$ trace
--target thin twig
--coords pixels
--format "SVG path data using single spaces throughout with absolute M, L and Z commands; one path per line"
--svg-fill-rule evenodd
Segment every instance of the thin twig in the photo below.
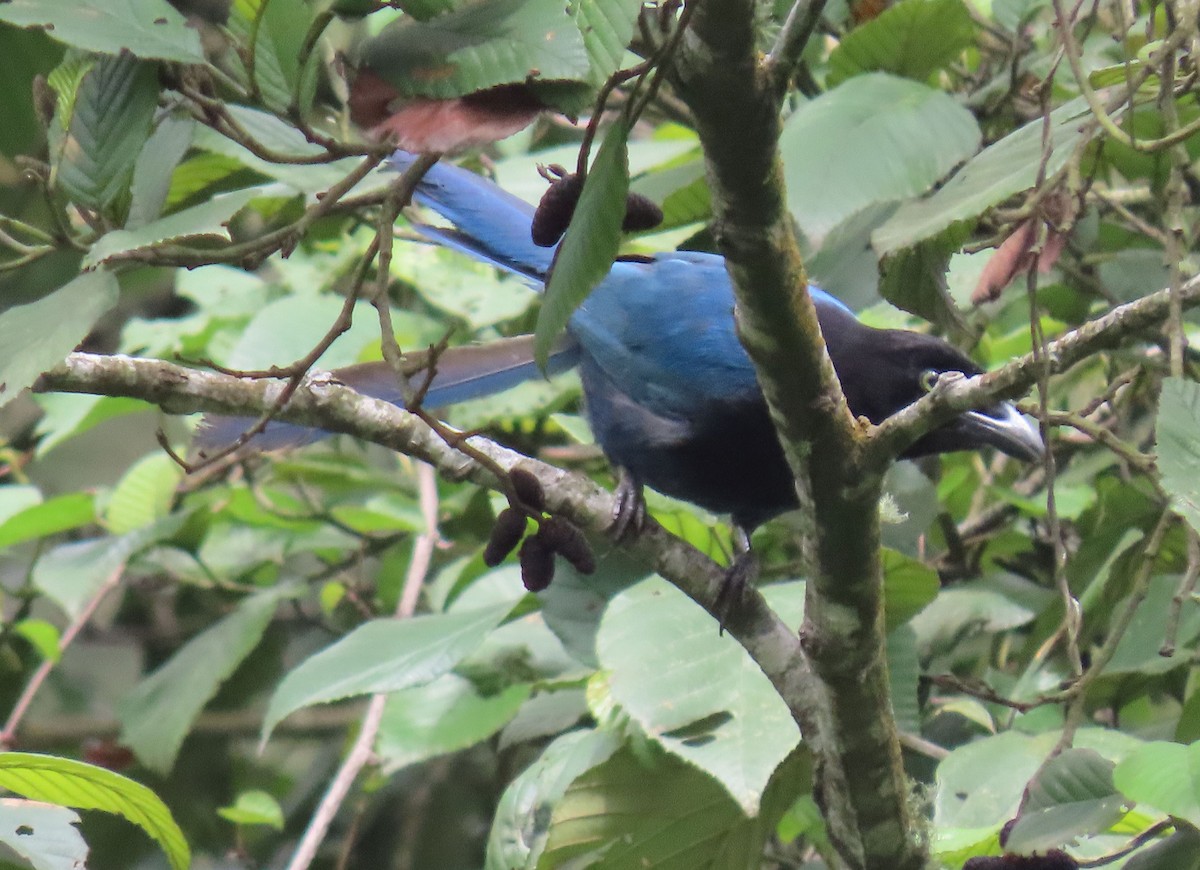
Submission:
M 15 744 L 17 731 L 34 698 L 57 663 L 46 658 L 36 669 L 15 704 L 0 734 L 0 748 L 8 748 Z M 59 640 L 58 647 L 61 656 L 92 617 L 105 597 L 118 586 L 125 570 L 125 565 L 123 561 L 106 579 L 80 612 L 63 632 Z
M 286 870 L 306 870 L 315 858 L 328 830 L 360 772 L 374 759 L 374 744 L 380 727 L 387 698 L 386 692 L 371 696 L 357 737 L 313 815 Z M 398 619 L 412 617 L 417 599 L 429 569 L 438 538 L 437 524 L 438 498 L 433 469 L 425 463 L 416 466 L 421 509 L 426 526 L 416 540 L 402 592 L 394 615 Z

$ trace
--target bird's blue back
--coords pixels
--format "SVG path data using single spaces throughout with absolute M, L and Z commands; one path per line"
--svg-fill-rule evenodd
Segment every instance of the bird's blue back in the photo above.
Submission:
M 569 330 L 589 358 L 636 404 L 660 414 L 686 415 L 713 401 L 735 401 L 758 390 L 754 368 L 736 336 L 732 314 L 735 301 L 723 257 L 705 252 L 668 252 L 647 259 L 619 260 L 570 319 Z M 426 226 L 422 230 L 441 243 L 519 275 L 540 289 L 551 263 L 553 250 L 534 245 L 529 234 L 534 208 L 483 177 L 450 164 L 437 163 L 428 171 L 415 190 L 414 200 L 438 213 L 453 225 L 452 231 Z M 810 292 L 823 317 L 854 317 L 851 311 L 829 294 L 810 285 Z M 414 157 L 398 151 L 392 164 L 402 171 Z

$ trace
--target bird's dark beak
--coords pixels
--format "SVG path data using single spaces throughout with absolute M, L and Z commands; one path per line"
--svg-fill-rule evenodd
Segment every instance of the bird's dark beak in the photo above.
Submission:
M 1037 426 L 1032 420 L 1019 412 L 1015 406 L 1007 402 L 1002 402 L 984 410 L 965 412 L 954 424 L 953 428 L 960 434 L 965 434 L 983 444 L 989 445 L 1012 457 L 1029 462 L 1039 461 L 1044 457 L 1046 448 Z

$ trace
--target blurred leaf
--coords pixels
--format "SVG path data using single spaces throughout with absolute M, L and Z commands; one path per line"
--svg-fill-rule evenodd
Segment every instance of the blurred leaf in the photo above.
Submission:
M 1140 804 L 1186 820 L 1194 826 L 1200 825 L 1200 742 L 1185 746 L 1174 743 L 1157 742 L 1144 745 L 1116 764 L 1112 777 L 1115 785 L 1125 797 Z
M 907 622 L 937 597 L 940 587 L 940 583 L 936 572 L 926 565 L 893 550 L 884 548 L 882 552 L 882 561 L 884 573 L 884 593 L 886 616 L 886 628 L 888 632 Z
M 915 633 L 910 625 L 901 625 L 888 633 L 887 640 L 887 654 L 891 701 L 898 728 L 908 733 L 920 734 L 922 723 L 918 693 L 921 670 Z
M 576 730 L 563 735 L 551 742 L 534 761 L 509 784 L 501 796 L 488 838 L 485 870 L 532 870 L 537 866 L 550 834 L 551 816 L 567 789 L 580 775 L 609 758 L 620 747 L 620 737 L 610 732 L 591 730 Z
M 123 217 L 128 205 L 129 190 L 138 156 L 150 134 L 152 120 L 158 101 L 157 71 L 153 64 L 126 55 L 101 57 L 89 66 L 72 94 L 59 93 L 59 107 L 49 131 L 53 183 L 75 203 L 118 220 Z
M 61 657 L 59 645 L 61 636 L 59 631 L 53 624 L 41 619 L 28 618 L 16 622 L 13 626 L 13 631 L 30 643 L 45 661 L 57 663 Z
M 531 688 L 528 684 L 513 685 L 494 695 L 483 696 L 469 680 L 452 673 L 447 673 L 425 685 L 400 690 L 389 695 L 375 748 L 385 772 L 389 773 L 424 760 L 472 746 L 492 736 L 507 724 L 530 694 Z
M 503 84 L 525 82 L 535 69 L 534 80 L 579 80 L 589 72 L 589 58 L 580 30 L 559 0 L 494 0 L 490 2 L 466 4 L 426 22 L 403 18 L 391 24 L 362 49 L 365 65 L 397 87 L 403 94 L 445 98 L 455 97 Z
M 1103 833 L 1124 814 L 1125 799 L 1113 785 L 1113 763 L 1089 749 L 1068 749 L 1047 762 L 1028 786 L 1028 800 L 1009 836 L 1005 849 L 1016 853 L 1025 854 L 1067 845 L 1077 837 Z
M 0 549 L 37 538 L 42 538 L 89 524 L 95 520 L 94 497 L 89 493 L 80 492 L 61 495 L 13 513 L 0 521 Z M 16 487 L 6 487 L 3 489 L 19 489 Z
M 960 829 L 988 829 L 998 833 L 1001 826 L 1016 814 L 1025 788 L 1062 735 L 1060 731 L 1031 735 L 1010 731 L 982 738 L 955 749 L 938 765 L 936 794 L 934 801 L 934 822 L 939 830 Z M 1088 727 L 1078 730 L 1074 743 L 1076 750 L 1091 749 L 1110 762 L 1118 762 L 1142 746 L 1141 741 L 1118 732 Z
M 0 346 L 5 349 L 0 361 L 0 406 L 9 401 L 34 382 L 38 375 L 60 363 L 83 340 L 99 318 L 115 304 L 118 294 L 117 279 L 108 271 L 99 270 L 81 274 L 62 287 L 35 302 L 10 308 L 0 314 Z
M 190 146 L 196 125 L 195 119 L 170 114 L 162 119 L 144 145 L 135 164 L 131 187 L 131 201 L 125 227 L 131 231 L 159 218 L 170 191 L 175 170 Z
M 638 15 L 642 8 L 642 0 L 571 0 L 570 11 L 581 33 L 590 62 L 590 81 L 599 87 L 620 66 L 634 32 Z
M 873 246 L 882 255 L 907 247 L 936 234 L 958 222 L 975 218 L 985 210 L 1034 185 L 1041 161 L 1044 121 L 1038 118 L 991 145 L 975 156 L 932 195 L 922 200 L 906 203 L 873 234 Z M 1044 171 L 1048 177 L 1064 164 L 1083 137 L 1081 120 L 1089 111 L 1083 98 L 1076 98 L 1051 113 L 1050 139 L 1053 147 Z
M 0 92 L 11 94 L 26 92 L 35 76 L 48 74 L 61 59 L 62 48 L 53 43 L 43 31 L 0 28 L 0 54 L 6 61 L 0 67 Z M 19 154 L 31 153 L 36 149 L 44 133 L 32 100 L 10 99 L 6 103 L 5 122 L 0 129 L 0 154 L 10 159 Z M 4 10 L 0 6 L 0 21 L 4 16 Z
M 628 185 L 628 171 L 626 145 L 627 130 L 621 121 L 610 126 L 588 172 L 580 198 L 569 226 L 559 248 L 546 289 L 536 328 L 536 359 L 544 370 L 552 346 L 578 306 L 608 274 L 619 249 Z
M 624 870 L 651 866 L 657 870 L 693 870 L 700 867 L 736 868 L 757 866 L 767 832 L 759 819 L 748 818 L 715 782 L 699 770 L 668 755 L 648 758 L 625 748 L 574 781 L 554 808 L 546 848 L 537 866 L 540 870 L 568 866 L 585 866 L 594 870 Z
M 104 521 L 111 533 L 119 535 L 149 526 L 169 514 L 177 486 L 185 473 L 171 457 L 162 452 L 155 452 L 138 461 L 123 475 L 105 505 Z
M 1179 578 L 1172 575 L 1152 578 L 1144 597 L 1138 605 L 1114 652 L 1103 673 L 1108 675 L 1162 673 L 1189 663 L 1187 654 L 1165 657 L 1160 654 L 1166 631 L 1164 616 L 1172 606 L 1172 601 L 1179 583 Z M 1189 650 L 1200 633 L 1200 604 L 1193 600 L 1184 599 L 1174 641 L 1180 650 Z
M 40 802 L 10 798 L 0 798 L 0 842 L 27 861 L 36 870 L 77 870 L 86 866 L 88 847 L 76 826 L 80 820 L 76 813 L 66 808 Z
M 80 540 L 58 545 L 40 557 L 34 565 L 31 574 L 31 582 L 72 617 L 78 616 L 111 576 L 123 568 L 129 559 L 144 548 L 173 535 L 187 519 L 188 513 L 176 513 L 152 525 L 118 537 L 104 537 Z
M 122 724 L 121 741 L 131 747 L 145 765 L 163 774 L 170 772 L 185 736 L 196 717 L 225 681 L 258 644 L 286 590 L 273 589 L 247 598 L 230 614 L 187 642 L 162 666 L 140 683 L 119 705 L 118 714 Z
M 150 789 L 132 780 L 102 768 L 67 759 L 27 753 L 0 753 L 0 786 L 24 797 L 79 809 L 95 809 L 120 815 L 144 830 L 164 851 L 172 867 L 181 870 L 190 864 L 190 853 L 184 836 L 165 805 Z
M 185 239 L 193 240 L 229 242 L 228 225 L 234 215 L 263 192 L 258 189 L 247 189 L 218 196 L 206 202 L 174 213 L 142 225 L 132 230 L 114 230 L 100 237 L 84 258 L 84 267 L 96 266 L 115 256 L 152 247 L 163 242 Z
M 239 793 L 233 806 L 218 808 L 217 815 L 237 825 L 264 825 L 283 831 L 284 819 L 282 808 L 272 795 L 262 790 L 253 790 Z
M 343 638 L 300 664 L 283 679 L 272 696 L 264 720 L 262 739 L 264 743 L 276 725 L 289 714 L 304 707 L 364 694 L 395 691 L 428 683 L 451 669 L 472 652 L 512 609 L 513 600 L 499 604 L 462 612 L 424 615 L 406 619 L 379 619 L 365 623 Z
M 70 4 L 59 0 L 9 0 L 0 6 L 0 20 L 21 27 L 39 27 L 56 40 L 82 49 L 116 55 L 126 50 L 136 57 L 170 60 L 186 63 L 205 63 L 197 31 L 189 27 L 184 17 L 165 0 L 79 0 Z
M 300 0 L 233 0 L 227 28 L 241 43 L 245 53 L 233 55 L 240 61 L 244 56 L 254 56 L 254 79 L 251 90 L 260 93 L 267 107 L 284 115 L 290 111 L 294 97 L 298 98 L 301 109 L 310 101 L 315 77 L 311 54 L 306 70 L 299 69 L 299 54 L 312 18 L 311 5 Z M 242 81 L 247 81 L 247 71 L 243 66 L 240 72 Z
M 40 438 L 37 447 L 37 455 L 41 457 L 69 439 L 88 431 L 93 427 L 115 417 L 148 410 L 154 406 L 136 399 L 61 393 L 45 393 L 33 397 L 43 412 L 36 431 Z
M 885 72 L 924 82 L 935 71 L 946 66 L 975 41 L 975 26 L 962 0 L 902 0 L 883 11 L 879 16 L 851 30 L 830 54 L 827 84 L 832 87 L 853 76 L 866 72 Z
M 616 595 L 605 610 L 596 639 L 600 664 L 608 673 L 613 698 L 663 747 L 714 776 L 747 815 L 755 815 L 764 789 L 773 771 L 799 741 L 799 732 L 786 706 L 758 666 L 731 637 L 719 635 L 711 617 L 667 582 L 655 576 Z M 763 587 L 769 603 L 788 624 L 798 625 L 802 616 L 804 584 L 797 582 Z
M 1148 845 L 1136 851 L 1123 865 L 1123 870 L 1200 870 L 1200 832 L 1188 827 L 1181 827 L 1165 839 Z
M 1200 411 L 1200 384 L 1180 378 L 1171 377 L 1163 379 L 1159 402 L 1159 413 L 1156 427 L 1158 468 L 1162 485 L 1172 499 L 1172 507 L 1184 517 L 1195 530 L 1200 530 Z
M 816 245 L 841 222 L 868 206 L 910 198 L 924 193 L 978 148 L 981 134 L 973 116 L 948 95 L 912 81 L 877 72 L 852 78 L 804 105 L 788 119 L 779 143 L 785 162 L 788 205 L 806 236 Z

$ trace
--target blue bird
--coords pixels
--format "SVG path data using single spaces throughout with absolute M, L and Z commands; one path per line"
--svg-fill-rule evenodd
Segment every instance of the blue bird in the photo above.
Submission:
M 722 256 L 683 251 L 619 261 L 570 318 L 566 336 L 550 357 L 551 371 L 579 366 L 588 418 L 598 444 L 620 473 L 618 530 L 640 523 L 642 485 L 729 516 L 743 533 L 798 505 L 793 481 L 750 361 L 735 333 L 732 289 Z M 809 287 L 827 347 L 852 412 L 876 424 L 923 396 L 934 377 L 946 372 L 981 373 L 977 365 L 942 339 L 910 331 L 874 329 L 859 322 L 850 309 L 821 289 Z M 454 165 L 434 164 L 416 188 L 414 199 L 449 220 L 450 229 L 418 224 L 418 231 L 438 243 L 515 274 L 539 289 L 546 281 L 554 251 L 533 244 L 529 233 L 534 208 L 484 178 Z M 441 357 L 423 406 L 433 408 L 498 392 L 541 374 L 533 362 L 532 343 L 525 337 L 482 346 L 450 349 Z M 1044 454 L 1039 431 L 1008 402 L 999 402 L 984 410 L 967 412 L 910 445 L 904 457 L 990 447 L 1030 462 Z M 334 372 L 343 381 L 368 395 L 401 404 L 400 392 L 386 364 L 369 363 Z M 233 439 L 246 421 L 214 416 L 198 434 L 198 445 L 208 449 Z M 321 433 L 273 423 L 255 442 L 265 449 L 316 439 Z M 391 163 L 401 171 L 416 158 L 398 151 Z

